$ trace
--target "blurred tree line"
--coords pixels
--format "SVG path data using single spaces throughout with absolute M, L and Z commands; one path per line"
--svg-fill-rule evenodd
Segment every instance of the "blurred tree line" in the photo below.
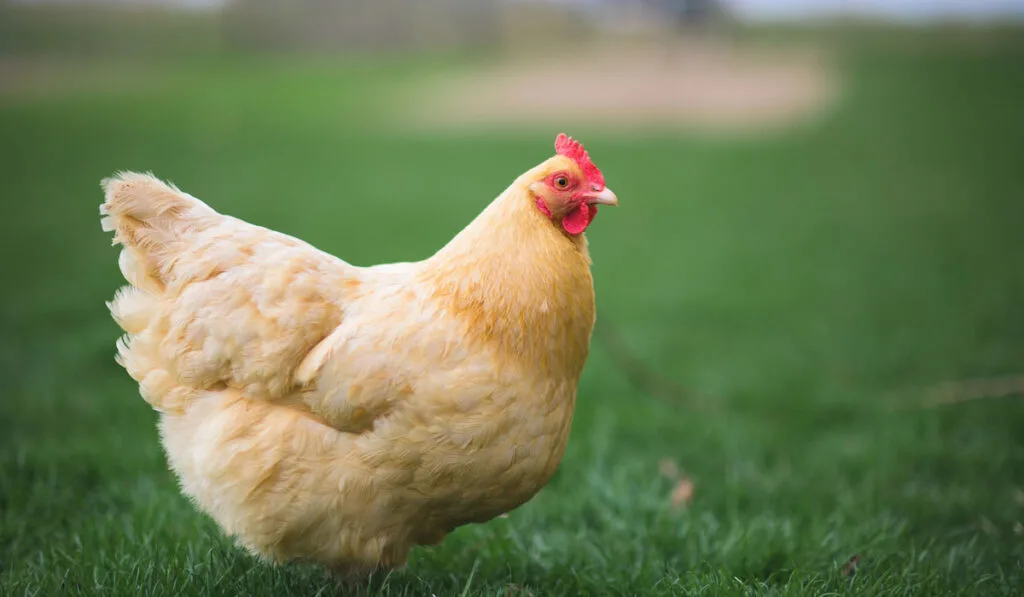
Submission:
M 442 46 L 487 46 L 500 37 L 501 23 L 501 0 L 355 0 L 232 0 L 226 7 L 223 17 L 227 39 L 232 45 L 248 50 L 296 50 L 329 51 L 352 49 L 401 50 Z
M 220 52 L 343 52 L 359 50 L 404 52 L 428 49 L 470 49 L 562 45 L 581 40 L 603 26 L 614 25 L 618 15 L 645 13 L 647 21 L 660 27 L 672 25 L 683 34 L 704 27 L 722 12 L 719 0 L 596 0 L 590 4 L 534 2 L 501 0 L 229 0 L 222 9 L 184 10 L 163 6 L 95 0 L 56 4 L 48 3 L 30 4 L 0 0 L 0 55 L 46 55 L 70 57 L 111 56 L 125 59 L 208 55 Z
M 586 34 L 592 22 L 587 12 L 596 13 L 611 7 L 645 7 L 669 20 L 680 32 L 706 27 L 725 11 L 718 0 L 603 0 L 587 5 L 563 5 L 495 0 L 293 0 L 287 3 L 276 0 L 232 0 L 226 10 L 225 18 L 230 41 L 240 47 L 251 49 L 296 49 L 329 50 L 356 48 L 381 49 L 407 49 L 428 46 L 470 46 L 485 47 L 522 38 L 574 39 Z

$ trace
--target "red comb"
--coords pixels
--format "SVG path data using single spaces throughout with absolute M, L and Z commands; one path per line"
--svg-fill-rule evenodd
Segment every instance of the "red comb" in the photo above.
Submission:
M 569 158 L 576 162 L 589 182 L 598 186 L 604 189 L 605 183 L 602 173 L 591 160 L 582 143 L 563 133 L 558 135 L 555 142 L 555 147 L 557 154 Z

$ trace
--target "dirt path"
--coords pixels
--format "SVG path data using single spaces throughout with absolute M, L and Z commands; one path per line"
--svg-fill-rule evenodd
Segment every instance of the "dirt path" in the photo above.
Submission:
M 643 48 L 607 48 L 538 60 L 518 59 L 469 71 L 442 74 L 421 82 L 409 96 L 411 103 L 406 108 L 414 126 L 427 129 L 559 124 L 597 124 L 622 127 L 669 126 L 728 129 L 786 125 L 814 115 L 828 106 L 838 96 L 836 79 L 820 53 L 808 50 L 754 49 L 727 46 L 718 41 Z

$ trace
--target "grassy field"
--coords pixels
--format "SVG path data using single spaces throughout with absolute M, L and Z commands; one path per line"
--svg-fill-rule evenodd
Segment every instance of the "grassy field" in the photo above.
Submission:
M 416 551 L 406 570 L 373 579 L 370 592 L 391 595 L 864 595 L 1020 595 L 1024 582 L 1024 404 L 1018 395 L 933 407 L 922 390 L 944 381 L 1024 372 L 1024 117 L 1024 43 L 975 44 L 938 35 L 904 42 L 891 31 L 864 45 L 845 43 L 838 59 L 846 82 L 843 103 L 823 121 L 778 135 L 728 139 L 685 135 L 637 138 L 577 130 L 622 201 L 621 209 L 605 211 L 590 233 L 600 310 L 598 337 L 582 385 L 570 446 L 555 479 L 532 501 L 506 518 L 458 530 L 439 548 Z M 120 283 L 115 252 L 98 226 L 99 179 L 118 169 L 151 170 L 229 213 L 300 237 L 358 264 L 421 258 L 441 246 L 516 175 L 549 155 L 555 130 L 523 131 L 517 135 L 411 136 L 380 126 L 378 106 L 417 65 L 301 66 L 230 61 L 149 76 L 140 84 L 114 77 L 100 92 L 81 86 L 9 96 L 0 106 L 0 174 L 4 199 L 0 300 L 0 593 L 7 595 L 304 595 L 332 593 L 335 586 L 310 567 L 267 568 L 238 550 L 180 496 L 157 442 L 154 415 L 112 356 L 118 331 L 102 304 Z M 631 384 L 607 338 L 613 331 L 648 368 L 688 389 L 681 397 L 661 397 Z M 676 460 L 695 487 L 689 508 L 671 508 L 672 481 L 659 475 L 659 460 Z

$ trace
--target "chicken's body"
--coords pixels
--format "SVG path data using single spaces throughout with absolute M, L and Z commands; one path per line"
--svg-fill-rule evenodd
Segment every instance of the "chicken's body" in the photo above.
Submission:
M 522 176 L 443 249 L 425 261 L 364 268 L 353 266 L 297 240 L 217 213 L 196 199 L 147 175 L 129 174 L 105 181 L 104 224 L 124 246 L 120 268 L 131 285 L 119 292 L 110 309 L 129 337 L 119 347 L 119 359 L 160 414 L 160 432 L 168 458 L 187 495 L 252 552 L 280 561 L 306 559 L 348 574 L 402 565 L 414 544 L 435 544 L 458 525 L 486 521 L 529 500 L 552 476 L 564 450 L 595 316 L 593 286 L 584 236 L 565 234 L 525 197 L 533 170 Z

